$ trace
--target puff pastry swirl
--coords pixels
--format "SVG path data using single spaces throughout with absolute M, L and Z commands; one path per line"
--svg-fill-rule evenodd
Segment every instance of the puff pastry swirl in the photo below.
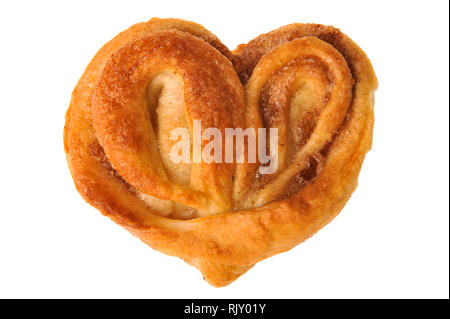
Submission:
M 354 190 L 363 160 L 372 143 L 374 92 L 377 87 L 377 80 L 369 59 L 352 40 L 335 28 L 316 24 L 292 24 L 262 35 L 231 52 L 215 36 L 198 24 L 182 20 L 154 18 L 148 22 L 134 25 L 104 45 L 91 61 L 74 90 L 66 118 L 64 144 L 70 170 L 77 189 L 85 200 L 153 248 L 166 254 L 180 257 L 200 270 L 207 281 L 214 286 L 224 286 L 232 282 L 259 261 L 292 248 L 312 235 L 329 222 L 340 212 Z M 176 127 L 185 127 L 192 133 L 194 120 L 202 120 L 202 127 L 216 127 L 222 132 L 227 128 L 278 128 L 278 170 L 275 174 L 259 175 L 257 163 L 176 163 L 170 161 L 169 152 L 174 143 L 170 138 L 170 132 Z

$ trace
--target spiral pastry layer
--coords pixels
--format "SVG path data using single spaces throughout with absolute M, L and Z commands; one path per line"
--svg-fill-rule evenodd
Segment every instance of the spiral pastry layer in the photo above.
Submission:
M 261 260 L 292 248 L 314 234 L 338 214 L 354 191 L 363 160 L 372 143 L 374 92 L 377 86 L 376 76 L 366 55 L 352 40 L 335 28 L 310 24 L 292 24 L 262 35 L 231 52 L 215 36 L 198 24 L 176 19 L 155 19 L 135 25 L 121 33 L 101 48 L 89 64 L 73 92 L 64 130 L 64 142 L 68 163 L 77 189 L 86 201 L 153 248 L 169 255 L 178 256 L 199 269 L 210 284 L 220 287 L 229 284 Z M 174 143 L 170 134 L 176 128 L 186 128 L 193 142 L 196 121 L 201 121 L 202 128 L 215 127 L 225 136 L 225 128 L 276 128 L 278 132 L 278 170 L 273 174 L 259 174 L 262 164 L 249 162 L 249 145 L 245 144 L 243 163 L 212 162 L 174 163 L 169 155 Z M 204 147 L 208 141 L 200 140 Z

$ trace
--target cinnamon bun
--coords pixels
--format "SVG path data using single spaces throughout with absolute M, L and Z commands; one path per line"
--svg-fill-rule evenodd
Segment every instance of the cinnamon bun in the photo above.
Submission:
M 205 279 L 214 286 L 226 286 L 261 260 L 290 249 L 307 239 L 332 220 L 341 210 L 355 189 L 362 163 L 372 144 L 374 93 L 377 87 L 377 80 L 368 57 L 351 39 L 335 28 L 316 24 L 292 24 L 262 35 L 231 52 L 215 35 L 196 23 L 175 19 L 155 19 L 134 25 L 104 45 L 89 64 L 74 90 L 66 118 L 64 144 L 70 170 L 77 190 L 87 202 L 154 249 L 181 258 L 201 271 Z M 203 131 L 211 127 L 217 129 L 220 135 L 226 135 L 227 128 L 255 129 L 257 139 L 261 128 L 278 130 L 277 171 L 271 174 L 260 174 L 261 163 L 250 161 L 249 140 L 244 144 L 243 161 L 208 162 L 201 158 L 196 162 L 174 162 L 169 155 L 176 142 L 171 135 L 174 130 L 181 128 L 189 132 L 190 145 L 194 145 L 195 121 L 201 121 Z M 204 148 L 209 141 L 199 138 L 199 145 Z

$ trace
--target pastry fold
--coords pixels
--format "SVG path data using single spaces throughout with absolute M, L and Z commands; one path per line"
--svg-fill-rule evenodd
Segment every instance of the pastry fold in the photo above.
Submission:
M 179 257 L 200 270 L 207 281 L 214 286 L 224 286 L 235 280 L 259 261 L 292 248 L 311 236 L 334 218 L 341 210 L 355 189 L 363 160 L 372 143 L 374 92 L 377 87 L 377 80 L 369 59 L 352 40 L 335 28 L 316 24 L 292 24 L 262 35 L 231 52 L 211 33 L 196 23 L 175 19 L 155 19 L 134 25 L 104 45 L 89 64 L 74 90 L 66 118 L 64 144 L 70 170 L 77 189 L 84 199 L 151 247 L 166 254 Z M 174 143 L 170 134 L 176 128 L 186 128 L 193 137 L 194 121 L 201 121 L 202 128 L 215 127 L 224 135 L 227 128 L 276 128 L 278 132 L 278 170 L 273 174 L 260 174 L 261 164 L 248 162 L 248 144 L 244 144 L 244 163 L 174 163 L 169 156 Z

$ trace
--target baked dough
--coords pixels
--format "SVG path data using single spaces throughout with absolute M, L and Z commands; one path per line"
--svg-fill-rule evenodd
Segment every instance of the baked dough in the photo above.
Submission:
M 352 40 L 335 28 L 316 24 L 292 24 L 262 35 L 231 52 L 212 34 L 200 25 L 183 20 L 154 18 L 147 22 L 134 25 L 104 45 L 91 61 L 74 90 L 66 118 L 64 144 L 70 170 L 77 189 L 86 201 L 153 248 L 166 254 L 180 257 L 200 270 L 207 281 L 214 286 L 224 286 L 235 280 L 259 261 L 292 248 L 311 236 L 335 217 L 343 207 L 356 187 L 358 175 L 364 158 L 372 143 L 374 92 L 377 87 L 377 80 L 369 59 Z M 215 127 L 223 132 L 225 128 L 277 128 L 279 136 L 278 171 L 268 176 L 258 174 L 259 164 L 243 163 L 173 163 L 168 156 L 174 141 L 169 140 L 171 129 L 184 126 L 192 133 L 193 120 L 202 120 L 202 128 Z

